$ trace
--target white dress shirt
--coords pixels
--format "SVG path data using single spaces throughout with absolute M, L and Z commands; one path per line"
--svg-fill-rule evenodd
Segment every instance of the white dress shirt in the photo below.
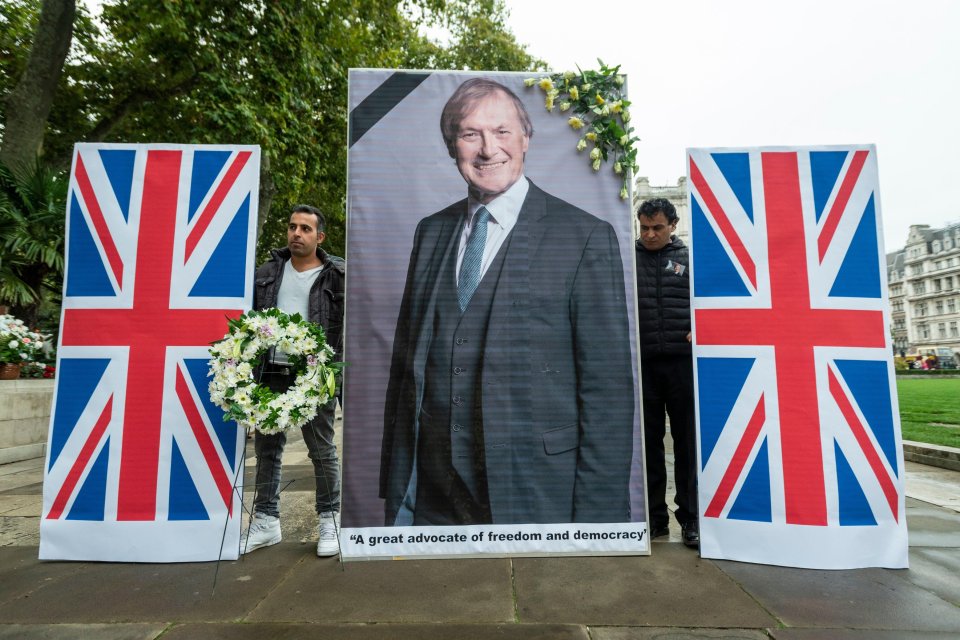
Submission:
M 459 273 L 466 247 L 467 241 L 471 233 L 477 210 L 482 206 L 489 211 L 490 217 L 487 223 L 487 233 L 481 265 L 480 278 L 481 281 L 491 263 L 515 225 L 529 188 L 529 181 L 523 175 L 509 189 L 485 206 L 470 195 L 467 207 L 467 219 L 460 236 L 456 267 L 457 284 L 459 284 Z

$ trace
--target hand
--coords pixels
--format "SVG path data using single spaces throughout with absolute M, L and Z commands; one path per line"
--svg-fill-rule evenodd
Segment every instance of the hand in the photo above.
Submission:
M 692 333 L 690 332 L 687 333 L 686 338 L 688 342 L 692 342 Z

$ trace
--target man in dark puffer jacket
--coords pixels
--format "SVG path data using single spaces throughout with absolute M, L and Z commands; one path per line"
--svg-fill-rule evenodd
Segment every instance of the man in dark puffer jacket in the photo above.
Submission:
M 669 415 L 675 460 L 676 503 L 677 509 L 675 515 L 681 526 L 684 545 L 694 548 L 699 546 L 697 502 L 697 468 L 691 336 L 689 251 L 683 242 L 673 234 L 678 218 L 675 207 L 664 198 L 643 201 L 637 212 L 641 235 L 636 243 L 636 259 L 645 443 L 645 465 L 648 488 L 650 539 L 668 534 L 669 515 L 665 499 L 666 479 L 664 440 L 666 430 L 665 411 Z

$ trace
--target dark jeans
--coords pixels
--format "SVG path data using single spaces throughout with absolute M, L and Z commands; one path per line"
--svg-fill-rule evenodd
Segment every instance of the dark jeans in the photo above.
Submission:
M 316 417 L 301 428 L 303 437 L 308 449 L 308 454 L 313 464 L 316 483 L 316 512 L 340 511 L 340 466 L 334 441 L 334 427 L 336 398 L 320 408 Z M 255 512 L 279 517 L 279 496 L 282 466 L 282 455 L 286 441 L 286 432 L 267 435 L 255 432 L 255 447 L 257 462 Z
M 665 495 L 667 483 L 664 440 L 666 432 L 666 414 L 670 419 L 670 429 L 673 442 L 677 509 L 674 515 L 681 524 L 697 521 L 697 463 L 692 358 L 687 356 L 642 359 L 641 363 L 645 442 L 645 469 L 647 481 L 649 518 L 652 529 L 668 526 L 669 518 Z

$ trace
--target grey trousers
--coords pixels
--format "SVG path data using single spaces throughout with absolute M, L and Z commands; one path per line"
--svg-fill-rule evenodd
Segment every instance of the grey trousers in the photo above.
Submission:
M 307 447 L 309 457 L 313 464 L 316 483 L 316 513 L 340 512 L 340 465 L 334 441 L 334 427 L 336 399 L 332 399 L 329 403 L 321 407 L 316 417 L 301 428 L 302 434 Z M 282 468 L 282 454 L 287 440 L 285 432 L 267 435 L 255 432 L 255 446 L 257 465 L 254 512 L 279 517 L 279 497 Z

